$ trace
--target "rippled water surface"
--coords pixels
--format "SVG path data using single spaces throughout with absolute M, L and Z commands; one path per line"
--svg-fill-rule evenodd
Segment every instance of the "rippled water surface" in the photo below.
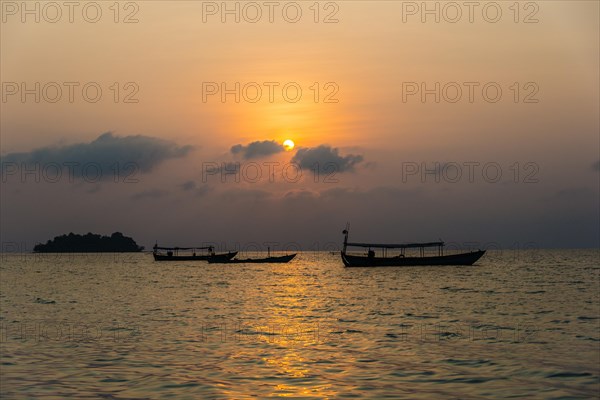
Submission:
M 2 255 L 0 302 L 1 398 L 99 397 L 121 399 L 166 398 L 242 398 L 274 396 L 336 398 L 479 398 L 483 397 L 592 398 L 600 396 L 599 254 L 597 250 L 539 251 L 489 253 L 473 267 L 424 267 L 344 269 L 338 256 L 327 253 L 302 253 L 290 264 L 217 265 L 199 262 L 156 263 L 149 254 L 59 255 Z

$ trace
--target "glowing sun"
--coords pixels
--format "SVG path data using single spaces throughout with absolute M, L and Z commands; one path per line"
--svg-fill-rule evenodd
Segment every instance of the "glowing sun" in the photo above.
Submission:
M 283 142 L 283 145 L 286 151 L 289 151 L 293 149 L 295 145 L 295 144 L 292 140 L 288 139 Z

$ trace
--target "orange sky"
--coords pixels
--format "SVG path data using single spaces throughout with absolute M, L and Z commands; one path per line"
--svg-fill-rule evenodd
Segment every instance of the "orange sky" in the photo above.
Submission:
M 109 4 L 101 3 L 102 16 L 97 23 L 86 22 L 80 10 L 75 10 L 73 23 L 69 23 L 66 8 L 57 24 L 46 21 L 55 14 L 41 3 L 39 24 L 19 8 L 21 3 L 2 2 L 1 63 L 3 90 L 1 129 L 2 155 L 30 151 L 39 147 L 90 142 L 107 130 L 122 136 L 141 134 L 195 147 L 187 158 L 166 163 L 153 173 L 158 185 L 162 174 L 182 181 L 195 179 L 203 161 L 231 162 L 230 146 L 256 141 L 294 139 L 298 148 L 328 145 L 340 149 L 340 154 L 360 154 L 364 159 L 357 174 L 339 174 L 344 187 L 367 189 L 397 181 L 403 161 L 495 161 L 507 168 L 515 162 L 535 162 L 543 166 L 536 199 L 568 187 L 589 187 L 597 193 L 597 175 L 588 171 L 598 159 L 599 55 L 598 2 L 587 1 L 520 2 L 518 18 L 510 2 L 497 2 L 503 14 L 495 24 L 488 21 L 494 10 L 484 15 L 483 10 L 491 2 L 481 2 L 469 23 L 466 7 L 458 23 L 448 22 L 454 15 L 447 2 L 429 3 L 440 8 L 440 22 L 412 7 L 422 2 L 363 1 L 319 3 L 319 23 L 314 23 L 314 2 L 297 2 L 303 13 L 298 23 L 289 23 L 279 8 L 274 11 L 274 22 L 268 22 L 268 9 L 262 6 L 263 19 L 251 24 L 252 10 L 236 24 L 231 14 L 223 24 L 220 11 L 203 19 L 203 7 L 220 7 L 221 2 L 145 2 L 121 3 L 117 24 Z M 78 88 L 73 102 L 66 101 L 66 91 L 58 102 L 34 102 L 31 95 L 22 103 L 20 93 L 7 95 L 7 84 L 54 82 L 97 82 L 104 94 L 98 103 L 85 102 Z M 420 93 L 404 98 L 407 82 L 434 86 L 437 81 L 442 86 L 453 82 L 464 90 L 456 104 L 443 97 L 437 104 L 429 94 L 422 103 Z M 230 94 L 223 103 L 219 93 L 203 97 L 203 87 L 213 82 L 231 87 L 257 82 L 264 92 L 255 104 L 242 95 L 238 104 Z M 483 98 L 481 87 L 490 82 L 502 89 L 502 98 L 493 104 Z M 302 98 L 296 102 L 287 101 L 280 89 L 290 82 L 302 88 Z M 137 103 L 123 103 L 128 81 L 135 85 Z M 468 102 L 466 82 L 477 82 L 473 102 Z M 112 83 L 120 83 L 119 102 L 113 102 Z M 269 101 L 267 82 L 276 82 L 273 101 Z M 295 153 L 282 153 L 273 158 L 286 163 Z M 536 103 L 523 102 L 534 87 Z M 228 2 L 229 6 L 244 8 L 248 2 Z M 131 12 L 137 23 L 122 23 Z M 514 103 L 515 81 L 519 89 L 518 102 Z M 322 23 L 329 13 L 336 23 Z M 335 92 L 330 103 L 324 101 L 327 95 Z M 319 190 L 308 183 L 302 189 Z M 291 189 L 287 186 L 278 189 L 279 194 Z M 291 2 L 280 2 L 278 7 L 290 6 Z M 527 19 L 537 19 L 537 23 L 523 23 Z

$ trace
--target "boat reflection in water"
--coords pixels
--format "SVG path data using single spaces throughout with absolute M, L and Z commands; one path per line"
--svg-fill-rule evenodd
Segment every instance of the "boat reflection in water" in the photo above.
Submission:
M 425 266 L 448 265 L 472 265 L 485 254 L 485 250 L 472 251 L 467 253 L 463 253 L 447 255 L 443 254 L 444 242 L 411 243 L 399 244 L 380 244 L 348 242 L 348 235 L 349 229 L 348 227 L 343 231 L 344 237 L 343 248 L 341 254 L 342 261 L 346 267 L 366 267 L 389 266 Z M 366 255 L 351 255 L 346 252 L 348 246 L 367 248 L 368 250 Z M 406 256 L 406 249 L 419 249 L 419 256 Z M 425 255 L 425 248 L 437 248 L 437 255 Z M 399 249 L 400 253 L 395 255 L 388 255 L 389 249 Z M 381 249 L 381 256 L 376 256 L 374 249 Z

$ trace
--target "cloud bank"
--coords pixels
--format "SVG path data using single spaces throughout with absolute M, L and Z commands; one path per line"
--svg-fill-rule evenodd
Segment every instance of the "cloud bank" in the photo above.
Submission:
M 186 156 L 192 148 L 191 146 L 179 146 L 174 142 L 158 138 L 140 135 L 130 136 L 115 136 L 110 131 L 101 135 L 91 142 L 62 146 L 49 146 L 36 149 L 29 152 L 15 153 L 9 153 L 1 158 L 2 164 L 15 163 L 28 166 L 57 164 L 63 167 L 70 165 L 75 166 L 72 170 L 75 177 L 80 177 L 82 172 L 81 166 L 93 164 L 99 169 L 105 179 L 113 178 L 112 172 L 116 167 L 123 168 L 128 166 L 140 172 L 149 172 L 168 159 L 179 158 Z
M 232 154 L 236 155 L 239 154 L 245 159 L 252 159 L 270 156 L 271 155 L 282 152 L 286 149 L 282 145 L 273 140 L 268 140 L 264 141 L 256 141 L 252 142 L 245 146 L 241 144 L 233 145 L 230 150 Z
M 300 148 L 291 160 L 297 164 L 303 169 L 308 169 L 312 170 L 321 169 L 321 170 L 329 168 L 334 169 L 334 172 L 349 172 L 354 171 L 354 167 L 364 160 L 361 155 L 356 155 L 350 154 L 345 156 L 341 156 L 338 149 L 325 145 L 321 145 L 313 148 Z

